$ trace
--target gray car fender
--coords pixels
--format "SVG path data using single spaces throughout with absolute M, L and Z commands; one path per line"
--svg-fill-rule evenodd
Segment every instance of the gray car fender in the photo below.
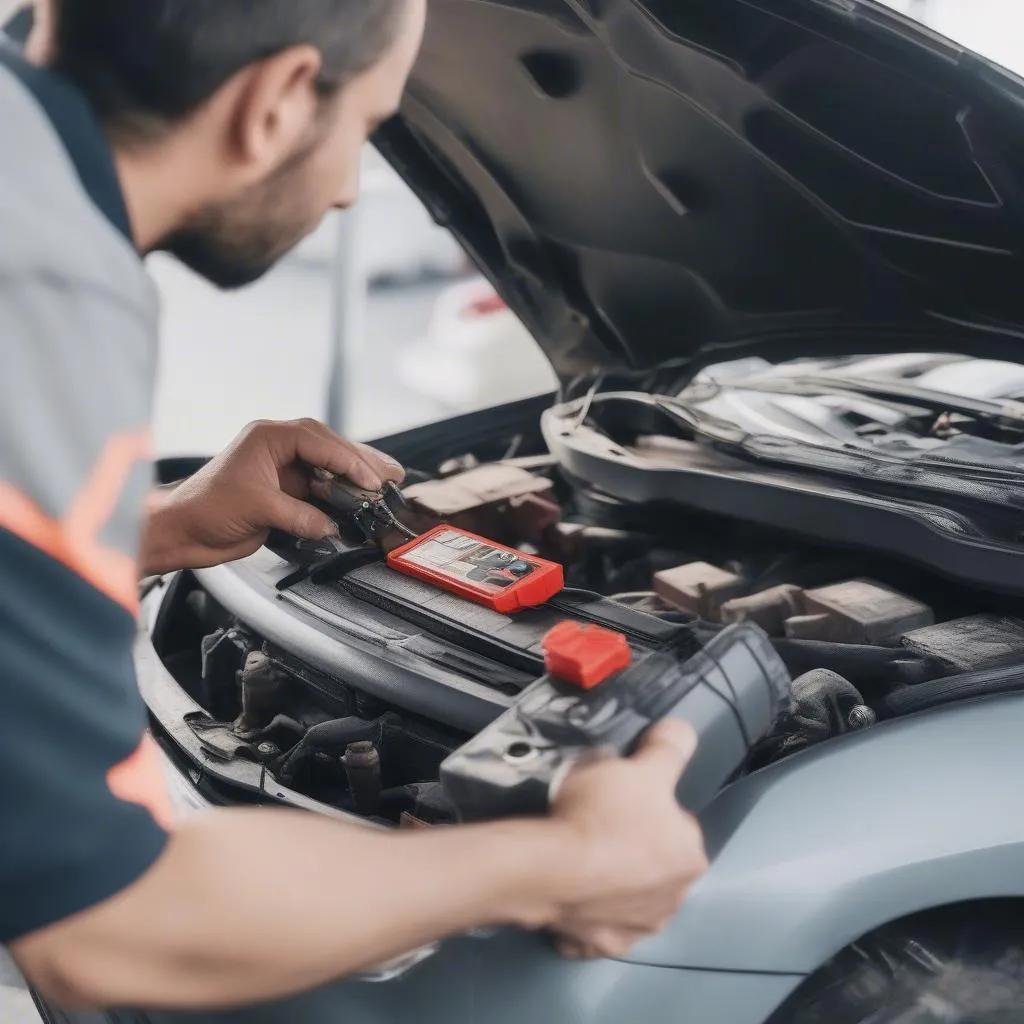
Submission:
M 985 898 L 1024 897 L 1024 694 L 976 700 L 889 722 L 835 740 L 741 779 L 723 792 L 702 817 L 712 864 L 666 932 L 636 948 L 632 963 L 726 971 L 809 974 L 851 942 L 883 924 L 932 907 Z

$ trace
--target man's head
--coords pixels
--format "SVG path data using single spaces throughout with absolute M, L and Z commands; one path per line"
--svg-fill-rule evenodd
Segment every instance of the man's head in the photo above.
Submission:
M 145 249 L 164 248 L 221 287 L 237 287 L 256 279 L 316 227 L 329 207 L 351 205 L 358 193 L 360 154 L 370 132 L 396 111 L 422 37 L 426 0 L 58 0 L 52 63 L 88 96 L 113 139 L 126 188 L 138 240 Z

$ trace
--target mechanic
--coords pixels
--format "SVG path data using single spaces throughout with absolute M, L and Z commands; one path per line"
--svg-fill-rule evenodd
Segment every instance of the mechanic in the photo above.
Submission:
M 0 325 L 5 361 L 0 387 L 0 698 L 0 939 L 43 995 L 70 1006 L 216 1007 L 283 996 L 376 965 L 444 936 L 491 924 L 551 930 L 569 956 L 619 955 L 666 923 L 706 864 L 699 827 L 676 804 L 673 787 L 693 750 L 692 730 L 669 725 L 654 730 L 634 758 L 591 763 L 568 778 L 548 818 L 400 833 L 352 827 L 312 815 L 265 809 L 214 810 L 176 824 L 131 668 L 139 575 L 211 565 L 253 553 L 274 526 L 308 537 L 324 536 L 334 525 L 306 502 L 309 466 L 327 469 L 368 488 L 403 476 L 399 467 L 374 450 L 344 442 L 316 422 L 254 425 L 195 478 L 170 491 L 149 493 L 148 435 L 157 352 L 157 301 L 140 256 L 166 250 L 222 288 L 253 282 L 315 226 L 327 210 L 356 200 L 360 151 L 374 127 L 394 114 L 422 38 L 426 0 L 60 0 L 52 35 L 33 37 L 30 62 L 7 46 L 0 49 Z

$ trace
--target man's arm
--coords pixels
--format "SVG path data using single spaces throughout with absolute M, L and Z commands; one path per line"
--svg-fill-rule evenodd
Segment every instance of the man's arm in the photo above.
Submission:
M 223 1007 L 284 996 L 376 965 L 430 942 L 480 926 L 508 925 L 559 930 L 572 950 L 588 955 L 617 956 L 665 923 L 706 865 L 698 826 L 675 805 L 674 786 L 693 748 L 691 732 L 673 722 L 654 731 L 632 761 L 609 761 L 582 769 L 567 781 L 551 818 L 395 834 L 347 825 L 305 814 L 265 810 L 213 811 L 176 829 L 162 858 L 137 883 L 103 904 L 13 943 L 12 952 L 27 976 L 44 994 L 69 1006 Z M 265 941 L 265 921 L 275 921 L 274 943 Z

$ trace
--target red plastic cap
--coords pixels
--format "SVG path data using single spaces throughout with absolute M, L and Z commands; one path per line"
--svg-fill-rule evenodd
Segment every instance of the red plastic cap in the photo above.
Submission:
M 631 652 L 625 635 L 601 627 L 566 621 L 550 630 L 543 641 L 546 668 L 549 674 L 585 689 L 593 688 L 615 673 L 628 667 L 631 661 Z

